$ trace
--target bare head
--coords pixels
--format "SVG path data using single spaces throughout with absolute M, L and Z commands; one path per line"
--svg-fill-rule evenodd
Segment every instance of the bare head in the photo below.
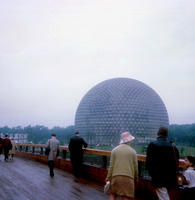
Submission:
M 185 159 L 185 163 L 186 167 L 195 167 L 195 157 L 191 156 L 186 156 Z
M 75 135 L 78 136 L 81 134 L 77 131 L 76 133 L 75 131 Z
M 160 127 L 157 133 L 158 137 L 162 137 L 167 138 L 168 136 L 168 128 L 166 127 Z
M 56 134 L 52 134 L 51 137 L 56 137 Z

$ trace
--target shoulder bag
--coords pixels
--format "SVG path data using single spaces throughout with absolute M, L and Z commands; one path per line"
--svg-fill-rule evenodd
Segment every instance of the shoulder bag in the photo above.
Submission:
M 49 155 L 50 149 L 50 140 L 49 143 L 48 147 L 46 147 L 45 151 L 45 155 Z
M 110 181 L 107 181 L 104 187 L 104 192 L 105 194 L 109 194 L 110 192 Z

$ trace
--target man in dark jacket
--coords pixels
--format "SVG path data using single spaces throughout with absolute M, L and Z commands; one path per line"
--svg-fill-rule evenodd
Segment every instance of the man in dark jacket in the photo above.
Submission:
M 5 135 L 5 137 L 3 141 L 3 145 L 4 155 L 4 160 L 7 162 L 8 161 L 9 151 L 10 150 L 12 149 L 12 145 L 11 141 L 8 137 L 8 135 Z
M 83 154 L 83 148 L 82 150 L 83 146 L 85 148 L 87 147 L 87 143 L 85 142 L 83 138 L 81 138 L 79 132 L 77 132 L 76 131 L 75 136 L 73 136 L 70 140 L 69 147 L 70 153 L 70 157 L 73 167 L 73 169 L 75 177 L 78 177 L 82 175 L 82 170 Z
M 167 189 L 173 188 L 176 186 L 177 182 L 177 172 L 179 160 L 179 153 L 177 149 L 173 144 L 168 141 L 168 128 L 166 127 L 161 127 L 157 133 L 158 137 L 156 141 L 150 143 L 147 149 L 146 166 L 152 178 L 152 183 L 157 187 L 156 191 L 159 198 L 159 199 L 166 200 L 170 200 L 169 195 Z

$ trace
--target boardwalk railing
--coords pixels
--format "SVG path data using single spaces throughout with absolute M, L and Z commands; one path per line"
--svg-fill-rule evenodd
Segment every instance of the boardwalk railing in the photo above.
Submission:
M 96 149 L 84 149 L 84 166 L 87 176 L 95 180 L 100 182 L 104 182 L 107 174 L 107 170 L 109 165 L 109 161 L 111 152 L 109 151 L 100 150 Z M 40 162 L 48 163 L 47 162 L 47 157 L 44 153 L 45 149 L 45 145 L 39 144 L 17 144 L 17 156 L 19 156 L 34 159 Z M 60 154 L 57 160 L 56 161 L 56 167 L 60 168 L 65 170 L 72 171 L 72 166 L 70 162 L 70 154 L 67 146 L 60 146 Z M 139 177 L 142 177 L 148 179 L 149 177 L 145 168 L 146 157 L 147 156 L 138 154 L 137 157 L 138 157 Z M 180 168 L 184 168 L 184 160 L 180 160 L 179 164 Z

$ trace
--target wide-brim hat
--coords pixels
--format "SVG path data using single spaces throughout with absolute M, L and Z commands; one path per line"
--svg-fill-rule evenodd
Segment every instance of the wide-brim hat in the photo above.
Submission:
M 120 144 L 124 144 L 129 142 L 135 139 L 134 135 L 133 137 L 129 132 L 123 132 L 121 135 L 121 137 Z

